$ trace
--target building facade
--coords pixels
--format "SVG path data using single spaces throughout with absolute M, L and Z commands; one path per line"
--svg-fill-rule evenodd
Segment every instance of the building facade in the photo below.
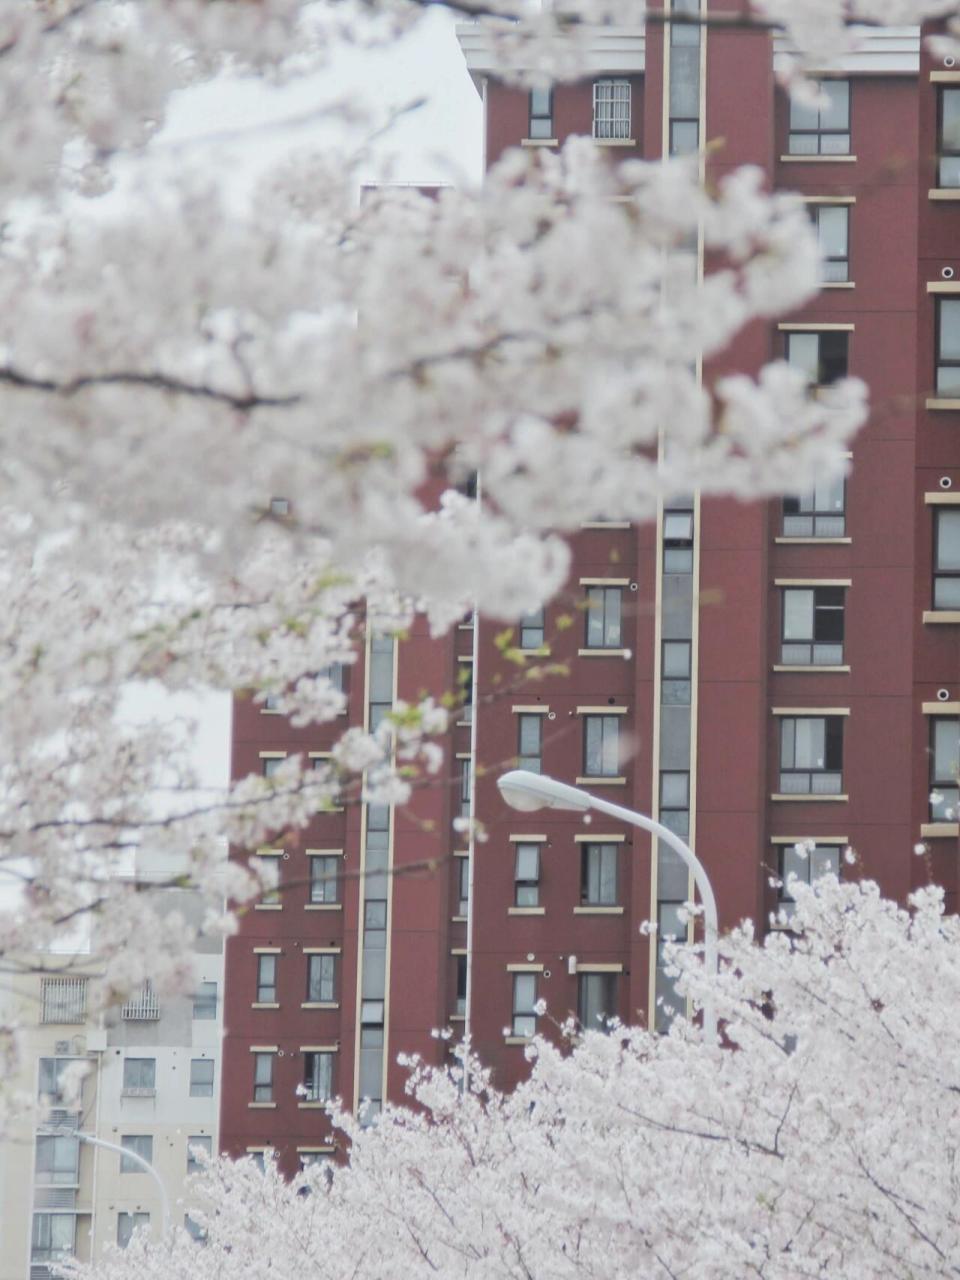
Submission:
M 322 756 L 346 724 L 373 726 L 392 700 L 469 687 L 473 697 L 449 735 L 450 785 L 419 790 L 404 812 L 366 807 L 319 815 L 299 842 L 277 850 L 282 893 L 247 914 L 228 946 L 222 1144 L 233 1155 L 276 1148 L 288 1169 L 335 1148 L 323 1100 L 403 1099 L 402 1051 L 439 1063 L 449 1050 L 432 1029 L 470 1024 L 474 1046 L 504 1087 L 524 1074 L 526 1040 L 574 1015 L 587 1025 L 605 1013 L 662 1028 L 675 1002 L 657 940 L 683 930 L 679 907 L 692 893 L 685 867 L 624 824 L 554 810 L 524 815 L 504 807 L 495 778 L 517 762 L 656 817 L 694 845 L 714 884 L 722 928 L 791 909 L 784 874 L 867 876 L 898 900 L 929 879 L 944 886 L 950 911 L 957 906 L 960 703 L 960 68 L 929 58 L 914 28 L 872 32 L 858 51 L 822 72 L 820 105 L 793 105 L 776 83 L 784 52 L 766 32 L 685 20 L 740 10 L 737 3 L 674 1 L 675 22 L 597 35 L 584 82 L 527 91 L 497 83 L 481 27 L 460 27 L 461 48 L 484 103 L 487 163 L 511 147 L 551 149 L 582 133 L 617 159 L 698 152 L 711 180 L 744 163 L 761 167 L 770 187 L 801 192 L 824 248 L 823 289 L 802 311 L 773 324 L 752 324 L 702 375 L 707 380 L 783 357 L 805 372 L 814 390 L 849 372 L 870 385 L 872 416 L 854 443 L 847 480 L 765 504 L 688 498 L 639 527 L 605 512 L 573 538 L 573 573 L 563 595 L 517 628 L 514 655 L 503 654 L 499 623 L 473 619 L 439 642 L 418 626 L 404 639 L 371 637 L 344 677 L 349 709 L 340 724 L 303 731 L 249 699 L 235 704 L 233 771 L 239 777 L 295 752 Z M 455 820 L 474 811 L 486 840 L 471 846 Z M 528 667 L 563 663 L 570 674 L 524 679 Z
M 154 1168 L 164 1187 L 172 1222 L 200 1234 L 188 1216 L 189 1192 L 185 1180 L 196 1168 L 197 1151 L 218 1152 L 220 1048 L 222 1036 L 223 949 L 219 942 L 203 942 L 194 957 L 195 989 L 193 995 L 160 999 L 149 984 L 125 1004 L 100 1016 L 91 1013 L 83 957 L 38 956 L 29 974 L 12 980 L 3 993 L 4 1018 L 23 1027 L 20 1078 L 8 1083 L 11 1091 L 32 1102 L 10 1116 L 0 1148 L 1 1280 L 48 1280 L 65 1257 L 95 1260 L 108 1245 L 125 1245 L 136 1228 L 160 1237 L 164 1208 L 158 1185 L 147 1171 L 113 1147 L 136 1153 Z M 189 912 L 198 906 L 187 892 L 165 891 L 168 908 Z

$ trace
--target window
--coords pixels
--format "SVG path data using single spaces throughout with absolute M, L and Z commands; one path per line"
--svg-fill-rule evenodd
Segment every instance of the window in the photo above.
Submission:
M 819 82 L 820 101 L 810 105 L 791 97 L 790 108 L 788 153 L 792 155 L 844 155 L 850 153 L 850 86 L 847 80 L 826 80 Z
M 602 715 L 587 715 L 584 719 L 584 772 L 587 777 L 609 777 L 618 775 L 620 766 L 619 749 L 619 734 L 620 730 L 619 717 Z
M 586 843 L 581 846 L 581 904 L 586 905 L 615 905 L 617 901 L 617 845 L 612 843 Z
M 257 958 L 257 974 L 256 1003 L 276 1003 L 277 999 L 276 973 L 277 969 L 277 956 L 272 954 L 259 954 Z
M 671 155 L 689 154 L 697 151 L 699 142 L 700 72 L 700 27 L 695 23 L 670 23 L 669 80 L 669 150 Z M 699 0 L 674 0 L 670 10 L 675 13 L 699 15 Z
M 689 705 L 691 700 L 691 643 L 687 641 L 671 641 L 664 641 L 662 649 L 661 700 L 663 705 Z
M 86 978 L 57 977 L 43 979 L 41 983 L 41 1022 L 46 1023 L 83 1023 L 86 1019 Z
M 70 1104 L 79 1108 L 80 1102 L 81 1083 L 79 1077 L 75 1080 L 73 1089 L 69 1091 L 60 1083 L 65 1075 L 72 1066 L 86 1075 L 87 1068 L 86 1059 L 60 1057 L 56 1058 L 39 1058 L 38 1096 L 47 1099 L 51 1106 L 64 1107 L 69 1100 Z
M 842 763 L 843 717 L 837 716 L 819 717 L 791 717 L 782 717 L 780 731 L 780 793 L 785 794 L 840 794 L 842 790 Z
M 520 648 L 526 650 L 542 648 L 545 641 L 545 619 L 544 608 L 531 611 L 521 617 L 519 632 Z
M 794 898 L 788 887 L 787 881 L 791 876 L 806 884 L 810 884 L 825 875 L 830 874 L 840 877 L 840 846 L 798 842 L 797 844 L 781 846 L 779 850 L 779 861 L 778 876 L 780 883 L 778 890 L 778 907 L 788 917 L 794 913 Z
M 934 563 L 933 606 L 935 610 L 951 610 L 960 609 L 960 508 L 941 508 L 934 511 Z
M 463 758 L 460 762 L 459 789 L 459 814 L 463 817 L 469 817 L 471 812 L 471 761 Z
M 782 595 L 782 633 L 781 662 L 788 665 L 819 666 L 840 665 L 843 661 L 844 619 L 844 588 L 823 586 L 812 588 L 784 588 Z
M 660 771 L 660 782 L 659 818 L 661 823 L 681 838 L 686 839 L 689 834 L 690 772 L 672 771 Z
M 960 396 L 960 298 L 939 298 L 937 302 L 937 332 L 936 337 L 937 359 L 935 387 L 938 396 L 955 397 Z
M 467 956 L 457 956 L 455 1016 L 465 1017 L 466 1013 L 467 991 Z
M 848 345 L 849 335 L 848 331 L 826 330 L 814 332 L 787 332 L 786 337 L 786 358 L 788 363 L 804 376 L 811 387 L 826 387 L 846 376 L 848 367 Z
M 618 587 L 595 586 L 587 589 L 586 644 L 588 648 L 620 648 L 622 644 L 621 624 L 622 590 Z
M 274 1055 L 270 1053 L 254 1053 L 254 1077 L 253 1102 L 271 1102 L 273 1098 L 273 1077 Z
M 693 540 L 694 518 L 692 509 L 664 510 L 663 519 L 663 570 L 665 574 L 691 574 L 693 567 Z
M 539 902 L 540 848 L 539 843 L 518 843 L 516 847 L 515 870 L 515 905 L 519 907 L 536 907 Z
M 542 741 L 542 727 L 543 717 L 539 714 L 519 714 L 518 719 L 518 767 L 536 773 L 541 773 Z
M 190 1087 L 189 1092 L 191 1097 L 212 1097 L 214 1092 L 214 1080 L 215 1064 L 213 1059 L 200 1058 L 191 1060 L 190 1069 Z
M 552 89 L 539 88 L 531 90 L 529 97 L 529 120 L 528 135 L 530 139 L 551 139 L 553 135 Z
M 312 954 L 307 956 L 307 1001 L 319 1003 L 333 1003 L 336 998 L 335 978 L 337 957 L 333 954 Z
M 335 661 L 324 667 L 319 670 L 318 675 L 323 678 L 327 679 L 334 688 L 340 692 L 344 692 L 344 664 L 338 661 Z
M 467 915 L 469 906 L 469 871 L 470 861 L 468 857 L 457 858 L 457 890 L 458 898 L 456 915 L 464 917 Z
M 532 1037 L 536 1032 L 536 974 L 532 973 L 514 973 L 513 978 L 513 998 L 512 1035 L 516 1037 Z
M 273 497 L 270 501 L 270 514 L 274 516 L 282 517 L 290 515 L 290 503 L 288 499 L 283 497 Z
M 152 1163 L 153 1151 L 153 1140 L 151 1135 L 123 1135 L 120 1145 L 134 1156 L 139 1156 L 148 1163 Z M 143 1165 L 123 1154 L 120 1159 L 120 1173 L 144 1173 Z
M 270 756 L 261 758 L 262 773 L 264 777 L 269 779 L 274 776 L 279 768 L 284 764 L 286 756 Z
M 843 537 L 845 533 L 845 482 L 842 476 L 835 479 L 818 483 L 813 492 L 799 496 L 785 498 L 783 504 L 783 533 L 784 537 L 824 538 Z
M 147 1212 L 119 1212 L 117 1220 L 117 1243 L 120 1248 L 126 1248 L 129 1244 L 135 1230 L 149 1226 L 151 1215 Z
M 340 857 L 331 855 L 311 856 L 309 860 L 310 872 L 310 886 L 309 901 L 314 904 L 333 904 L 339 901 L 339 879 Z
M 957 823 L 960 810 L 960 729 L 960 719 L 938 717 L 933 719 L 931 730 L 930 804 L 930 820 Z
M 328 1052 L 309 1052 L 304 1055 L 304 1084 L 302 1095 L 305 1101 L 320 1102 L 329 1100 L 332 1096 L 333 1064 L 333 1054 Z
M 125 1058 L 123 1064 L 123 1079 L 122 1090 L 124 1095 L 131 1096 L 154 1096 L 156 1089 L 156 1060 L 152 1058 Z
M 194 1242 L 201 1244 L 205 1243 L 207 1236 L 207 1231 L 190 1217 L 190 1215 L 184 1215 L 184 1227 L 188 1234 Z M 262 1155 L 261 1157 L 261 1167 L 262 1165 Z
M 596 973 L 584 972 L 578 974 L 578 1018 L 583 1030 L 600 1030 L 606 1032 L 610 1030 L 608 1023 L 610 1019 L 616 1016 L 617 1004 L 617 975 L 612 973 Z
M 73 1256 L 75 1252 L 76 1216 L 72 1213 L 35 1213 L 33 1217 L 31 1243 L 31 1263 L 38 1264 L 57 1262 Z
M 201 1168 L 201 1162 L 197 1155 L 202 1154 L 208 1157 L 212 1156 L 212 1137 L 207 1135 L 190 1135 L 187 1140 L 187 1175 L 199 1172 Z
M 49 1185 L 76 1186 L 79 1181 L 79 1139 L 75 1136 L 47 1135 L 38 1135 L 36 1141 L 35 1181 L 37 1185 Z
M 631 128 L 631 83 L 625 79 L 603 79 L 593 83 L 593 137 L 599 139 L 629 139 Z
M 816 228 L 820 251 L 823 259 L 822 278 L 825 283 L 846 282 L 849 278 L 849 207 L 845 205 L 815 205 L 810 205 L 810 213 Z
M 200 983 L 193 999 L 193 1005 L 192 1016 L 194 1020 L 215 1020 L 217 1016 L 217 1002 L 218 998 L 217 983 L 213 981 L 205 981 Z
M 937 185 L 942 188 L 960 187 L 960 89 L 944 89 L 940 90 L 938 132 L 938 172 Z

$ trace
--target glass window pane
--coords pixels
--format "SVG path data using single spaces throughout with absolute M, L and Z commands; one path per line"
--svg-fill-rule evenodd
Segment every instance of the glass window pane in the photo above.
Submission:
M 551 91 L 546 88 L 536 88 L 531 90 L 530 95 L 530 112 L 531 116 L 549 116 L 551 109 Z
M 787 337 L 787 362 L 814 384 L 819 381 L 820 342 L 818 333 L 789 333 Z
M 783 639 L 789 641 L 810 641 L 813 637 L 814 594 L 813 589 L 786 589 L 783 593 Z
M 820 249 L 825 256 L 843 258 L 847 257 L 848 223 L 848 209 L 843 206 L 821 206 L 817 211 L 817 221 Z
M 960 90 L 950 89 L 943 89 L 941 97 L 941 143 L 944 150 L 955 151 L 960 149 Z
M 539 875 L 539 844 L 518 844 L 516 858 L 516 879 L 521 880 L 537 880 Z
M 820 109 L 820 125 L 821 129 L 844 130 L 849 129 L 849 82 L 844 80 L 827 80 L 820 83 L 821 94 L 825 100 Z
M 956 782 L 960 769 L 960 720 L 939 718 L 934 721 L 934 761 L 933 766 L 934 780 L 944 782 Z
M 947 360 L 960 359 L 960 299 L 939 299 L 939 341 L 938 346 L 939 358 Z
M 960 510 L 942 510 L 937 513 L 936 568 L 940 570 L 960 570 Z
M 802 768 L 823 768 L 825 764 L 825 722 L 823 718 L 807 717 L 795 719 L 795 742 L 796 766 Z

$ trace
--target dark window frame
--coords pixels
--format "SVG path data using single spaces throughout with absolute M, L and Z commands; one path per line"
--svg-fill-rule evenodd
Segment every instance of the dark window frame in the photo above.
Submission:
M 846 587 L 811 585 L 812 586 L 781 587 L 780 660 L 783 665 L 818 667 L 842 665 L 844 661 L 846 600 Z M 786 639 L 787 614 L 787 599 L 790 594 L 810 592 L 813 596 L 812 631 L 810 638 Z M 830 623 L 839 614 L 839 640 L 832 639 L 826 634 L 830 629 Z M 839 654 L 823 652 L 828 649 L 834 650 L 839 647 Z M 802 648 L 806 650 L 805 656 L 797 653 Z
M 795 795 L 843 795 L 843 746 L 845 717 L 840 715 L 820 715 L 802 716 L 793 715 L 779 717 L 779 755 L 778 762 L 780 794 Z M 822 766 L 796 765 L 796 726 L 799 721 L 824 721 L 824 757 Z M 817 777 L 825 778 L 837 775 L 838 783 L 835 789 L 818 790 L 816 784 Z M 807 785 L 783 785 L 786 778 L 794 779 L 800 784 L 806 777 Z M 788 733 L 793 734 L 792 751 L 787 753 Z M 788 754 L 792 754 L 794 763 L 787 766 L 784 761 Z
M 277 978 L 278 972 L 278 956 L 274 953 L 257 953 L 256 958 L 256 1003 L 265 1004 L 276 1003 L 278 990 Z M 272 971 L 272 976 L 267 976 L 267 970 Z
M 794 123 L 794 110 L 801 109 L 791 98 L 788 109 L 788 129 L 787 154 L 794 156 L 807 156 L 811 157 L 852 154 L 853 95 L 850 77 L 839 77 L 817 81 L 820 88 L 825 84 L 844 84 L 846 88 L 846 123 L 844 127 L 824 127 L 822 123 L 823 107 L 817 108 L 817 124 L 815 128 Z M 794 149 L 794 138 L 816 138 L 816 150 Z M 845 149 L 830 148 L 824 149 L 823 144 L 824 138 L 841 138 L 846 136 L 847 142 Z
M 958 742 L 960 742 L 960 716 L 933 716 L 931 720 L 930 728 L 929 767 L 929 818 L 931 822 L 957 822 L 960 811 L 960 780 L 957 772 L 940 774 L 936 749 L 938 725 L 951 724 L 957 727 Z M 934 795 L 940 796 L 937 802 L 932 799 Z
M 621 751 L 621 716 L 596 713 L 584 715 L 583 734 L 583 776 L 590 778 L 619 777 L 622 766 Z M 600 768 L 596 771 L 590 770 L 590 727 L 596 722 L 600 722 L 599 760 Z M 616 741 L 616 768 L 606 768 L 607 742 L 607 734 L 612 728 Z
M 339 902 L 339 888 L 341 861 L 340 855 L 313 854 L 309 859 L 310 872 L 309 899 L 310 904 L 334 904 Z
M 801 364 L 790 360 L 790 350 L 792 342 L 800 338 L 817 337 L 817 378 L 809 383 L 812 390 L 828 387 L 848 376 L 850 365 L 850 346 L 851 330 L 817 329 L 788 330 L 784 331 L 784 358 L 791 367 L 801 372 L 805 372 Z M 825 357 L 824 345 L 829 346 L 836 345 L 839 349 Z M 839 351 L 842 346 L 842 361 Z
M 960 144 L 956 148 L 945 146 L 944 129 L 944 110 L 947 94 L 955 94 L 960 100 L 960 87 L 941 86 L 937 96 L 937 165 L 936 182 L 938 189 L 954 189 L 960 186 Z M 958 172 L 957 180 L 952 182 L 944 182 L 944 161 L 955 161 Z
M 617 1016 L 618 998 L 619 994 L 618 973 L 585 970 L 577 973 L 577 1018 L 583 1031 L 593 1030 L 608 1034 L 612 1029 L 608 1024 L 608 1020 Z M 596 1002 L 604 1007 L 595 1015 L 590 1013 L 589 1005 L 593 1002 L 590 989 L 595 987 L 601 988 L 601 999 Z
M 953 398 L 960 397 L 960 390 L 941 389 L 941 375 L 952 372 L 960 384 L 960 355 L 953 357 L 945 357 L 941 350 L 944 308 L 948 306 L 960 309 L 960 297 L 942 297 L 936 299 L 934 323 L 934 350 L 935 354 L 934 383 L 936 397 Z
M 543 745 L 543 727 L 544 715 L 540 713 L 521 713 L 517 714 L 517 767 L 535 773 L 540 773 L 542 769 Z M 530 740 L 525 742 L 525 730 L 528 734 L 535 727 L 535 733 L 531 736 L 536 739 L 536 751 L 523 749 L 533 745 Z
M 815 227 L 824 267 L 822 283 L 848 283 L 850 279 L 851 229 L 850 205 L 811 201 L 806 207 Z M 820 215 L 823 211 L 838 212 L 845 214 L 844 238 L 846 252 L 842 255 L 823 253 Z M 831 264 L 836 264 L 832 271 Z
M 540 903 L 541 859 L 541 846 L 539 842 L 531 841 L 517 841 L 514 847 L 514 907 L 538 907 Z M 530 859 L 531 851 L 534 860 L 533 875 L 529 866 L 521 866 L 521 861 Z
M 817 498 L 825 496 L 822 492 L 818 495 L 816 486 L 812 492 L 786 496 L 783 500 L 781 529 L 784 537 L 793 538 L 830 538 L 846 536 L 847 500 L 847 486 L 845 477 L 840 480 L 842 504 L 841 510 L 817 506 Z M 802 526 L 805 531 L 797 531 L 801 521 L 810 523 Z M 820 487 L 825 490 L 829 486 L 825 483 Z M 806 502 L 811 503 L 806 509 L 802 506 Z M 794 525 L 788 525 L 788 521 L 793 521 Z
M 934 507 L 933 530 L 933 568 L 932 603 L 934 611 L 948 611 L 960 608 L 960 603 L 949 602 L 940 604 L 938 588 L 940 584 L 957 586 L 960 598 L 960 568 L 941 568 L 940 561 L 941 526 L 951 515 L 960 521 L 960 507 L 943 506 L 945 507 Z
M 554 136 L 554 94 L 552 88 L 531 90 L 528 94 L 528 140 L 552 140 Z M 535 95 L 547 94 L 545 107 L 536 101 Z
M 335 1003 L 337 999 L 337 954 L 332 952 L 315 952 L 307 955 L 306 978 L 306 1001 L 312 1003 Z
M 585 906 L 615 906 L 619 903 L 620 873 L 619 843 L 608 841 L 599 840 L 581 843 L 580 905 Z M 612 893 L 609 888 L 608 864 L 612 862 Z
M 623 587 L 595 584 L 586 587 L 585 610 L 585 647 L 592 649 L 611 649 L 618 650 L 623 647 Z
M 536 1035 L 537 973 L 529 971 L 512 973 L 512 1006 L 511 1033 L 513 1037 L 528 1039 Z M 528 983 L 532 984 L 532 998 L 525 1002 L 520 1001 L 521 988 L 525 988 Z

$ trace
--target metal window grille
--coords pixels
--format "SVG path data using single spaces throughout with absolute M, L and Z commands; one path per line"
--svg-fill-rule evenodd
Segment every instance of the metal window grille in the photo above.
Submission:
M 160 1006 L 158 996 L 148 981 L 139 991 L 121 1006 L 121 1016 L 122 1020 L 139 1021 L 158 1020 L 160 1016 Z
M 616 139 L 625 140 L 630 138 L 631 120 L 631 86 L 629 80 L 597 80 L 593 87 L 593 137 L 600 139 Z
M 87 979 L 80 977 L 57 977 L 43 979 L 41 986 L 41 1022 L 59 1024 L 83 1023 L 86 1019 L 86 997 Z

